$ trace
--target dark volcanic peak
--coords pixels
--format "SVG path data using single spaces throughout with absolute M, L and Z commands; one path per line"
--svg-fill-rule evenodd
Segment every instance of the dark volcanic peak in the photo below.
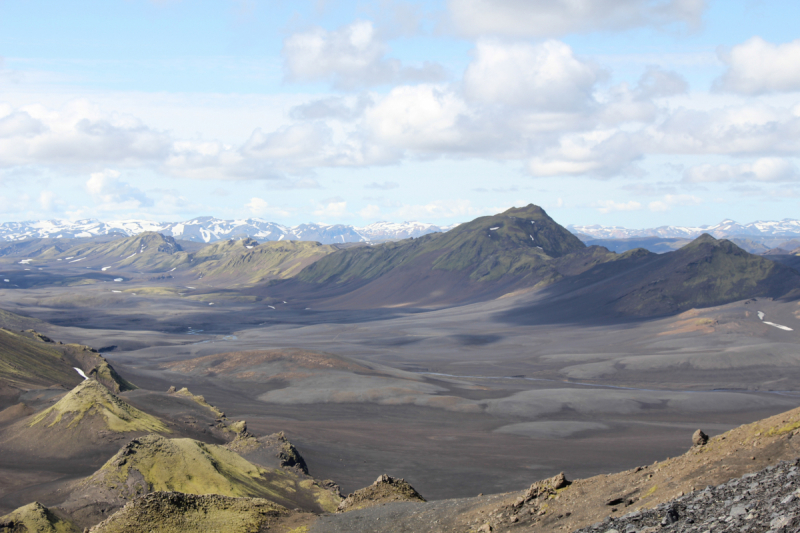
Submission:
M 370 247 L 362 247 L 340 251 L 324 258 L 302 272 L 297 278 L 308 282 L 345 281 L 352 279 L 373 279 L 401 267 L 408 269 L 422 268 L 463 273 L 472 281 L 494 280 L 508 274 L 523 274 L 532 266 L 553 257 L 584 249 L 585 245 L 576 237 L 555 222 L 539 207 L 532 204 L 523 208 L 514 208 L 497 215 L 477 218 L 446 233 L 427 235 L 417 239 L 412 239 Z
M 800 274 L 789 268 L 759 256 L 747 252 L 729 240 L 718 240 L 707 234 L 703 234 L 686 246 L 674 252 L 657 256 L 639 279 L 640 281 L 626 297 L 628 303 L 642 310 L 646 314 L 659 314 L 669 312 L 680 312 L 693 307 L 706 307 L 754 297 L 782 297 L 800 287 Z M 640 304 L 633 303 L 634 298 L 639 299 Z
M 689 309 L 714 306 L 755 297 L 794 297 L 800 288 L 800 272 L 761 256 L 750 254 L 729 240 L 718 240 L 708 234 L 704 234 L 677 251 L 656 255 L 643 249 L 635 249 L 619 255 L 609 254 L 605 261 L 585 271 L 570 277 L 549 288 L 547 295 L 533 306 L 517 309 L 506 315 L 511 321 L 536 322 L 572 322 L 590 318 L 604 320 L 622 316 L 649 317 L 679 313 Z
M 580 240 L 555 222 L 538 206 L 530 205 L 522 208 L 513 208 L 498 215 L 481 217 L 447 232 L 373 246 L 365 246 L 336 251 L 306 268 L 295 277 L 300 286 L 286 287 L 287 291 L 313 291 L 318 298 L 321 284 L 327 292 L 348 291 L 334 305 L 378 307 L 385 305 L 434 305 L 493 298 L 522 287 L 551 282 L 560 278 L 553 260 L 587 249 Z

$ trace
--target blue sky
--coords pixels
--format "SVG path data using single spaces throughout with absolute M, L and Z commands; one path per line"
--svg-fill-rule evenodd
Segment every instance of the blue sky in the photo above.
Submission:
M 559 223 L 641 226 L 714 224 L 727 217 L 742 222 L 798 217 L 800 125 L 800 15 L 789 1 L 637 0 L 453 0 L 420 3 L 396 1 L 118 0 L 67 2 L 0 0 L 0 221 L 61 218 L 181 220 L 203 215 L 231 218 L 257 217 L 289 224 L 313 221 L 362 225 L 381 220 L 449 224 L 529 203 L 541 204 Z

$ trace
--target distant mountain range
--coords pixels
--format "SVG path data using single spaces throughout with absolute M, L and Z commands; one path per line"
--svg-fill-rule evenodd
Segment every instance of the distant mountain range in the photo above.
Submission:
M 800 236 L 800 220 L 790 219 L 784 219 L 780 221 L 758 221 L 743 225 L 731 220 L 725 220 L 715 225 L 708 225 L 695 227 L 673 226 L 665 226 L 643 229 L 630 229 L 618 226 L 586 225 L 572 225 L 566 226 L 569 230 L 586 240 L 591 239 L 627 239 L 641 237 L 684 238 L 692 239 L 706 233 L 718 238 L 727 238 L 733 236 L 756 236 L 763 237 L 772 236 L 777 237 Z
M 180 240 L 209 243 L 225 239 L 250 237 L 262 241 L 315 241 L 325 244 L 390 241 L 420 236 L 431 233 L 446 231 L 458 225 L 442 226 L 418 222 L 378 222 L 362 227 L 338 224 L 332 225 L 317 223 L 300 225 L 291 227 L 255 218 L 236 220 L 224 220 L 212 217 L 201 217 L 183 222 L 157 222 L 138 220 L 126 220 L 105 222 L 94 219 L 88 219 L 75 221 L 53 220 L 0 223 L 0 240 L 9 242 L 37 238 L 85 238 L 106 235 L 131 236 L 146 232 L 157 232 Z

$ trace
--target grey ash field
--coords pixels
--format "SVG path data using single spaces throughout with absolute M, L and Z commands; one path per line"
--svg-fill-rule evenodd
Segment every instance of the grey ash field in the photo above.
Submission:
M 20 338 L 2 347 L 0 429 L 0 517 L 35 501 L 81 527 L 93 526 L 134 499 L 133 494 L 101 504 L 75 503 L 83 479 L 94 479 L 133 438 L 146 439 L 148 433 L 224 447 L 208 455 L 234 453 L 225 490 L 188 489 L 185 482 L 143 480 L 157 490 L 265 499 L 258 516 L 268 516 L 273 531 L 357 531 L 346 518 L 370 510 L 318 516 L 335 508 L 327 499 L 334 480 L 344 496 L 369 485 L 382 473 L 404 479 L 430 503 L 421 513 L 463 514 L 564 471 L 570 480 L 622 471 L 685 454 L 697 427 L 714 436 L 800 406 L 800 305 L 800 272 L 706 235 L 675 252 L 657 255 L 639 249 L 620 254 L 585 246 L 534 205 L 470 222 L 450 232 L 376 246 L 333 247 L 307 243 L 258 243 L 252 240 L 228 241 L 202 248 L 152 234 L 102 242 L 28 241 L 0 251 L 2 325 Z M 88 408 L 82 421 L 74 409 L 32 425 L 35 418 L 65 399 L 82 379 L 72 366 L 91 372 L 102 361 L 134 390 L 109 390 L 110 405 L 143 415 L 114 415 L 133 425 L 110 430 L 109 415 Z M 282 449 L 279 431 L 299 450 L 308 471 L 274 458 Z M 57 369 L 25 374 L 28 358 L 60 358 Z M 541 531 L 563 526 L 522 520 L 491 527 Z M 432 517 L 428 531 L 478 530 L 481 521 L 435 526 Z M 285 491 L 287 484 L 307 491 L 290 502 Z M 148 513 L 167 504 L 151 494 Z M 145 439 L 142 449 L 173 449 Z M 61 356 L 40 354 L 37 347 L 60 351 Z M 129 503 L 124 517 L 144 511 Z M 296 505 L 307 514 L 280 514 Z M 127 487 L 135 487 L 137 478 L 127 470 Z M 767 466 L 766 456 L 749 467 Z M 593 523 L 575 521 L 572 529 Z

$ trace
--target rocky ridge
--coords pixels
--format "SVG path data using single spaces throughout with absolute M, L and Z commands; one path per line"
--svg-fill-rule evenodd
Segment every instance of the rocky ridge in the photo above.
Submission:
M 426 501 L 414 488 L 403 479 L 396 478 L 383 474 L 370 486 L 360 489 L 349 495 L 339 504 L 337 512 L 344 512 L 372 507 L 390 502 L 422 502 Z
M 575 533 L 646 533 L 660 531 L 667 533 L 678 532 L 749 532 L 787 533 L 800 531 L 800 459 L 790 462 L 784 461 L 755 473 L 750 473 L 720 485 L 699 490 L 660 505 L 653 509 L 633 512 L 618 518 L 611 518 L 587 528 L 580 529 Z

